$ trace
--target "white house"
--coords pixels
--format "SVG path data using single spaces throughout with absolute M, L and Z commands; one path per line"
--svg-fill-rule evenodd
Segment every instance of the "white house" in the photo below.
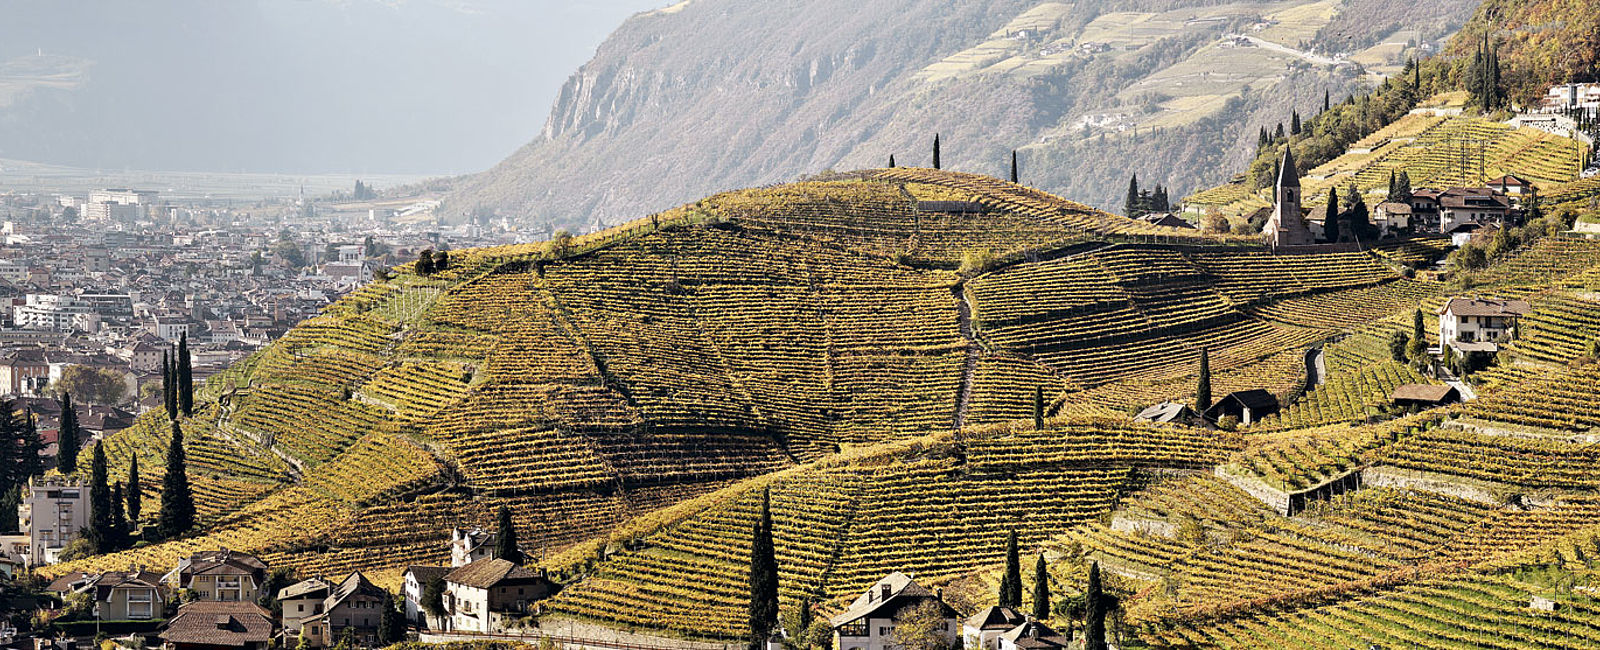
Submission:
M 428 584 L 435 579 L 441 579 L 451 571 L 450 567 L 413 565 L 407 568 L 403 575 L 403 583 L 402 592 L 405 604 L 404 611 L 407 620 L 415 624 L 424 625 L 430 629 L 438 629 L 442 622 L 427 616 L 425 609 L 422 605 L 423 596 Z
M 462 567 L 482 559 L 487 559 L 493 557 L 497 538 L 494 534 L 478 529 L 466 530 L 459 528 L 453 528 L 451 535 L 451 567 Z
M 982 610 L 967 619 L 962 625 L 963 646 L 964 650 L 998 650 L 998 640 L 1001 635 L 1027 622 L 1027 618 L 1010 607 L 992 606 Z
M 444 603 L 448 616 L 447 627 L 453 632 L 497 633 L 505 631 L 516 618 L 525 617 L 531 612 L 531 604 L 547 597 L 553 592 L 553 585 L 543 573 L 527 569 L 507 560 L 492 557 L 454 569 L 444 576 L 445 586 Z
M 829 621 L 834 633 L 834 646 L 836 650 L 897 650 L 901 645 L 895 634 L 897 624 L 914 608 L 928 602 L 934 603 L 941 611 L 945 642 L 952 646 L 960 637 L 960 622 L 954 609 L 944 602 L 940 596 L 919 585 L 904 573 L 894 572 L 883 578 L 852 602 L 845 611 Z
M 1533 311 L 1529 302 L 1522 300 L 1500 300 L 1476 298 L 1451 298 L 1439 311 L 1438 335 L 1441 347 L 1450 346 L 1460 352 L 1494 352 L 1498 350 L 1498 343 L 1511 338 L 1518 318 Z
M 284 630 L 298 635 L 303 626 L 304 622 L 324 613 L 324 604 L 332 589 L 332 585 L 326 581 L 319 578 L 311 578 L 278 590 L 277 598 L 281 608 L 281 620 Z

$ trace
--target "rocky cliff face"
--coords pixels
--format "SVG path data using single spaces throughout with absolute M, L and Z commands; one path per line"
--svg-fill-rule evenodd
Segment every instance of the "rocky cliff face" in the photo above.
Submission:
M 1313 66 L 1287 55 L 1261 56 L 1239 80 L 1214 81 L 1234 64 L 1215 45 L 1232 31 L 1275 21 L 1255 7 L 1200 0 L 1114 0 L 1073 4 L 1032 0 L 805 0 L 778 3 L 753 0 L 692 0 L 669 9 L 635 16 L 620 27 L 563 88 L 540 136 L 488 172 L 460 179 L 446 209 L 464 215 L 489 207 L 539 225 L 582 229 L 632 218 L 723 189 L 777 182 L 827 170 L 882 166 L 893 153 L 901 165 L 928 165 L 933 134 L 943 134 L 945 166 L 1003 176 L 1011 149 L 1022 149 L 1025 183 L 1116 210 L 1130 173 L 1183 190 L 1218 180 L 1250 158 L 1258 125 L 1288 120 L 1290 110 L 1312 111 L 1327 90 L 1341 97 L 1364 81 L 1355 66 Z M 1216 85 L 1202 96 L 1189 91 L 1203 84 Z

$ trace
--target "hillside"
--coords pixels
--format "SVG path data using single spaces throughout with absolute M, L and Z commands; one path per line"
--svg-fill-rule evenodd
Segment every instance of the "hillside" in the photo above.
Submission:
M 1162 376 L 1170 387 L 1187 382 L 1199 345 L 1211 345 L 1220 382 L 1292 384 L 1299 367 L 1279 362 L 1280 377 L 1234 371 L 1261 358 L 1289 359 L 1296 348 L 1334 331 L 1285 323 L 1264 309 L 1293 310 L 1298 302 L 1414 290 L 1370 257 L 1356 255 L 1272 260 L 1248 245 L 1157 228 L 986 177 L 916 169 L 862 172 L 828 180 L 722 194 L 612 230 L 564 242 L 457 253 L 450 269 L 422 277 L 408 269 L 346 298 L 205 386 L 198 414 L 184 423 L 203 520 L 241 549 L 273 546 L 278 560 L 334 569 L 361 566 L 382 555 L 391 567 L 438 556 L 446 526 L 427 527 L 427 520 L 481 521 L 496 503 L 513 503 L 546 548 L 559 548 L 662 505 L 850 447 L 918 437 L 966 424 L 1007 421 L 1030 413 L 1033 389 L 1100 415 L 1122 408 L 1094 399 L 1094 388 Z M 137 454 L 145 468 L 160 466 L 169 426 L 156 412 L 107 442 L 113 469 Z M 424 517 L 403 540 L 365 529 L 408 508 Z M 918 201 L 978 201 L 984 212 L 922 212 Z M 262 511 L 297 523 L 285 540 L 259 530 Z M 1282 300 L 1251 291 L 1271 274 Z M 147 470 L 143 488 L 153 499 L 160 477 Z M 348 519 L 356 528 L 306 523 Z M 157 546 L 135 554 L 175 553 Z
M 813 599 L 827 613 L 889 570 L 913 571 L 967 605 L 987 604 L 1007 531 L 1048 556 L 1057 594 L 1075 590 L 1089 560 L 1101 561 L 1137 633 L 1154 644 L 1251 645 L 1240 633 L 1282 625 L 1285 611 L 1327 622 L 1293 633 L 1306 648 L 1354 639 L 1440 641 L 1370 624 L 1397 601 L 1431 603 L 1466 590 L 1545 594 L 1584 570 L 1594 531 L 1595 447 L 1580 438 L 1600 424 L 1587 343 L 1600 337 L 1600 244 L 1556 237 L 1535 242 L 1479 274 L 1481 293 L 1529 298 L 1537 309 L 1502 363 L 1475 376 L 1483 399 L 1384 422 L 1387 393 L 1400 383 L 1425 380 L 1389 358 L 1389 334 L 1409 329 L 1410 310 L 1439 305 L 1443 286 L 1399 277 L 1386 252 L 1273 255 L 1249 241 L 1156 227 L 984 176 L 902 167 L 840 174 L 807 182 L 719 194 L 594 235 L 542 244 L 455 252 L 447 269 L 423 276 L 407 268 L 350 296 L 204 387 L 183 428 L 203 523 L 196 536 L 49 568 L 163 566 L 196 549 L 226 545 L 311 576 L 360 569 L 392 587 L 404 565 L 443 562 L 451 526 L 489 526 L 496 508 L 509 505 L 524 541 L 565 586 L 545 615 L 666 635 L 725 640 L 740 636 L 751 522 L 761 490 L 771 488 L 784 610 Z M 1236 433 L 1129 422 L 1129 409 L 1192 396 L 1199 350 L 1208 349 L 1216 393 L 1262 387 L 1291 403 L 1283 413 Z M 137 454 L 145 493 L 155 499 L 170 425 L 159 409 L 106 442 L 114 480 Z M 1371 488 L 1284 517 L 1251 495 L 1307 491 L 1360 470 Z M 1323 344 L 1326 377 L 1307 385 L 1306 350 Z M 1580 626 L 1600 605 L 1568 591 Z M 1484 615 L 1486 626 L 1528 621 L 1512 612 Z M 1031 423 L 1035 390 L 1045 395 L 1043 427 Z
M 1421 46 L 1443 41 L 1477 4 L 1471 0 L 1388 3 L 1353 0 L 1220 1 L 1216 0 L 1100 0 L 1070 3 L 1031 0 L 867 3 L 815 0 L 797 3 L 762 3 L 745 0 L 695 0 L 628 20 L 566 84 L 541 136 L 487 172 L 461 179 L 445 209 L 458 218 L 488 207 L 552 228 L 587 229 L 730 188 L 788 181 L 823 170 L 878 166 L 894 153 L 902 164 L 925 164 L 933 134 L 943 134 L 945 166 L 1002 176 L 1010 149 L 1021 149 L 1024 181 L 1067 197 L 1119 211 L 1130 174 L 1171 187 L 1174 197 L 1224 180 L 1224 171 L 1248 162 L 1255 129 L 1312 113 L 1325 97 L 1357 92 L 1368 82 L 1354 64 L 1332 62 L 1328 55 L 1346 53 L 1374 71 L 1392 72 Z

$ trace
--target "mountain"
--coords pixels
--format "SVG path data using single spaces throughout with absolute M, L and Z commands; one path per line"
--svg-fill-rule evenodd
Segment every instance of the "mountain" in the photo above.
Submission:
M 934 134 L 942 134 L 945 166 L 1003 176 L 1011 149 L 1021 149 L 1023 179 L 1051 192 L 1118 211 L 1130 175 L 1183 192 L 1225 180 L 1222 170 L 1248 162 L 1257 127 L 1289 121 L 1292 112 L 1313 113 L 1327 93 L 1341 98 L 1369 83 L 1355 62 L 1386 73 L 1448 36 L 1477 5 L 1472 0 L 1432 0 L 1410 3 L 1334 0 L 1267 3 L 1202 0 L 1114 0 L 1087 2 L 897 0 L 893 2 L 694 0 L 627 21 L 565 85 L 540 137 L 485 173 L 461 179 L 448 208 L 461 215 L 492 208 L 541 224 L 578 229 L 615 222 L 723 189 L 787 181 L 824 170 L 882 165 L 893 153 L 902 164 L 927 164 Z M 1324 55 L 1349 52 L 1342 64 Z

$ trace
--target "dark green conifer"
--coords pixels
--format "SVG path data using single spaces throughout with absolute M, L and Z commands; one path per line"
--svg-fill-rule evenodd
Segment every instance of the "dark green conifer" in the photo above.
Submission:
M 112 507 L 113 498 L 108 481 L 107 461 L 102 444 L 96 443 L 93 448 L 91 464 L 90 495 L 90 537 L 97 551 L 102 553 L 114 550 L 115 534 Z
M 1085 637 L 1083 650 L 1107 650 L 1105 638 L 1105 620 L 1107 613 L 1108 598 L 1103 594 L 1098 561 L 1091 564 L 1085 596 L 1085 606 L 1086 610 L 1084 632 Z
M 1018 154 L 1016 150 L 1011 151 L 1010 182 L 1014 184 L 1020 184 L 1019 177 L 1018 158 Z
M 177 362 L 178 410 L 186 417 L 191 417 L 193 409 L 193 393 L 192 364 L 189 349 L 187 343 L 187 334 L 183 332 L 180 336 Z
M 1208 348 L 1202 348 L 1199 361 L 1199 376 L 1197 382 L 1197 391 L 1195 400 L 1197 412 L 1204 413 L 1211 408 L 1213 399 L 1209 361 L 1209 352 Z
M 142 500 L 138 461 L 138 457 L 135 453 L 130 460 L 128 475 L 128 487 L 126 495 L 126 512 L 132 530 L 137 531 L 142 510 Z
M 770 488 L 764 488 L 759 516 L 753 527 L 750 570 L 749 641 L 753 649 L 765 643 L 777 627 L 779 614 L 778 594 L 779 590 L 778 566 L 776 561 L 770 504 Z
M 175 420 L 172 424 L 172 432 L 166 458 L 166 465 L 162 488 L 158 524 L 162 538 L 169 539 L 179 537 L 193 528 L 195 513 L 192 493 L 186 472 L 186 459 L 183 444 L 183 432 Z
M 1032 597 L 1032 614 L 1035 619 L 1041 621 L 1047 620 L 1050 616 L 1051 608 L 1047 567 L 1043 553 L 1040 553 L 1037 558 L 1035 567 L 1034 586 Z
M 1033 408 L 1034 430 L 1040 430 L 1044 429 L 1045 409 L 1043 388 L 1036 386 L 1033 397 L 1034 401 Z
M 1021 596 L 1022 588 L 1020 574 L 1020 561 L 1016 531 L 1012 530 L 1008 534 L 1005 551 L 1005 567 L 999 588 L 998 605 L 1004 607 L 1016 609 L 1021 607 Z
M 942 169 L 941 158 L 941 142 L 940 135 L 936 134 L 933 146 L 933 154 L 932 163 L 934 169 Z
M 893 154 L 890 154 L 888 162 L 888 168 L 897 168 L 895 157 Z
M 1133 174 L 1130 179 L 1125 201 L 1124 215 L 1131 217 L 1138 216 L 1138 212 L 1141 202 L 1141 196 L 1138 181 L 1137 174 Z
M 497 514 L 497 534 L 496 557 L 520 565 L 524 563 L 525 559 L 519 546 L 517 533 L 512 517 L 511 512 L 507 506 L 501 505 Z

